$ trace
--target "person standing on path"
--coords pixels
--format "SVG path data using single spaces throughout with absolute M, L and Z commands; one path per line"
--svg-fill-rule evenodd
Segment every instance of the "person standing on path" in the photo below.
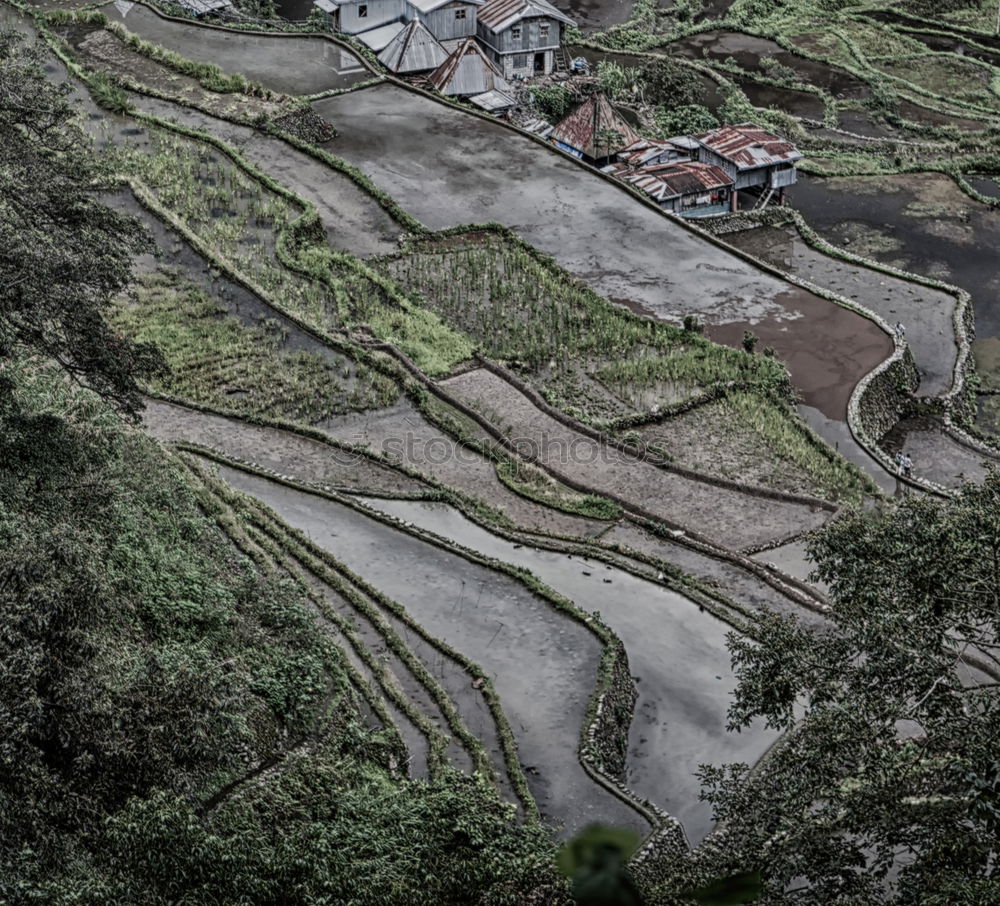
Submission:
M 894 327 L 896 339 L 902 341 L 905 337 L 906 331 L 904 325 L 900 321 L 896 321 L 895 328 Z
M 905 454 L 902 457 L 902 463 L 903 475 L 908 478 L 911 477 L 913 464 L 911 457 Z

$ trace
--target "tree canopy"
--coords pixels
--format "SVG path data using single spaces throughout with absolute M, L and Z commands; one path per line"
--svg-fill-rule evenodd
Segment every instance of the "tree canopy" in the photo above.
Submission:
M 771 902 L 855 906 L 886 903 L 967 906 L 1000 902 L 1000 880 L 996 876 L 1000 781 L 1000 698 L 992 678 L 1000 665 L 1000 474 L 993 470 L 982 485 L 966 485 L 953 502 L 914 497 L 882 512 L 846 514 L 817 536 L 809 546 L 817 580 L 828 584 L 832 606 L 829 625 L 817 629 L 773 614 L 762 621 L 756 642 L 734 634 L 730 644 L 740 683 L 729 718 L 736 729 L 759 717 L 791 734 L 753 776 L 741 765 L 704 769 L 708 797 L 725 826 L 725 857 L 734 866 L 763 868 Z

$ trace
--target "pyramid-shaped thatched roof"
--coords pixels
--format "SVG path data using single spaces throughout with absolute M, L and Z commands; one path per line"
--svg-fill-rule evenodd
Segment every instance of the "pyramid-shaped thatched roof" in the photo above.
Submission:
M 478 95 L 495 90 L 503 92 L 509 91 L 509 86 L 495 64 L 486 57 L 475 38 L 470 37 L 457 47 L 443 64 L 429 76 L 432 85 L 446 95 L 455 96 L 465 96 Z
M 555 127 L 548 138 L 581 152 L 586 156 L 593 159 L 607 157 L 639 141 L 640 137 L 603 94 L 594 94 L 582 103 Z M 607 140 L 614 132 L 618 136 L 609 144 Z
M 448 52 L 419 20 L 414 19 L 406 25 L 378 55 L 378 60 L 393 73 L 402 74 L 438 69 L 448 57 Z

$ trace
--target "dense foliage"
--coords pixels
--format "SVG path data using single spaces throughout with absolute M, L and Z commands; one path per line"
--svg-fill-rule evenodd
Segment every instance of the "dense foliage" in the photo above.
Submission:
M 58 361 L 67 372 L 133 412 L 139 406 L 135 377 L 156 372 L 161 362 L 152 347 L 130 343 L 110 329 L 103 317 L 111 297 L 127 284 L 133 255 L 145 245 L 143 235 L 134 222 L 97 203 L 86 191 L 99 169 L 86 151 L 87 138 L 69 122 L 74 113 L 69 85 L 52 85 L 44 76 L 41 51 L 13 32 L 0 32 L 0 362 L 17 349 L 30 349 Z
M 227 903 L 515 904 L 529 901 L 533 890 L 546 902 L 560 900 L 561 882 L 554 880 L 548 838 L 541 830 L 518 826 L 493 791 L 462 775 L 447 776 L 432 785 L 403 781 L 388 769 L 396 738 L 362 723 L 338 653 L 303 605 L 300 591 L 287 580 L 254 571 L 200 509 L 196 493 L 151 441 L 123 424 L 95 398 L 71 393 L 60 373 L 8 366 L 10 381 L 0 419 L 0 903 L 191 904 Z
M 763 867 L 772 903 L 830 904 L 986 904 L 1000 901 L 1000 878 L 996 877 L 1000 782 L 996 741 L 1000 734 L 1000 701 L 994 681 L 969 669 L 968 658 L 996 667 L 1000 632 L 1000 473 L 992 471 L 983 485 L 967 485 L 952 503 L 914 497 L 883 513 L 853 513 L 836 521 L 810 544 L 818 579 L 829 584 L 833 605 L 830 627 L 817 630 L 774 615 L 762 623 L 759 642 L 733 636 L 731 644 L 740 682 L 730 721 L 737 728 L 762 715 L 773 726 L 796 729 L 757 777 L 749 778 L 744 765 L 705 771 L 717 815 L 727 822 L 726 858 L 739 867 Z

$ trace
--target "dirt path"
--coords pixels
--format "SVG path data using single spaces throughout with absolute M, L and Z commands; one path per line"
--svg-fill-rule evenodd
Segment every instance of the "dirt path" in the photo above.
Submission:
M 553 474 L 584 483 L 596 493 L 613 494 L 670 522 L 681 523 L 733 550 L 769 543 L 817 527 L 829 519 L 830 512 L 801 504 L 762 498 L 687 478 L 621 453 L 570 428 L 538 409 L 530 400 L 498 376 L 483 368 L 442 381 L 447 390 L 485 415 L 516 444 L 538 458 Z

